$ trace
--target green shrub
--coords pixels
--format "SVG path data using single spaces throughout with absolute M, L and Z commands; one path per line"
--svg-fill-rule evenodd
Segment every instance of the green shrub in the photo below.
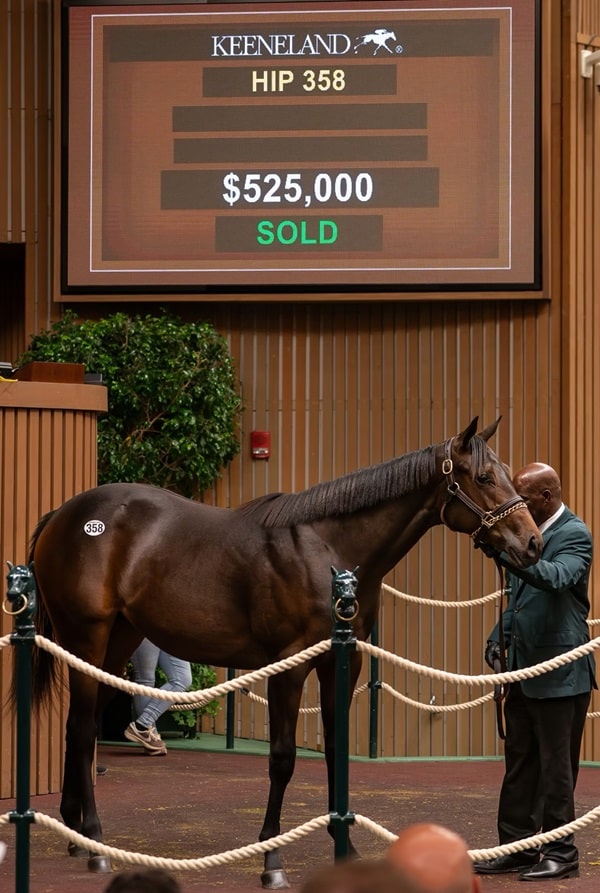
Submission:
M 101 373 L 108 390 L 108 413 L 98 419 L 98 483 L 118 481 L 151 483 L 193 498 L 199 498 L 221 473 L 222 469 L 239 451 L 238 423 L 241 407 L 238 383 L 225 339 L 206 323 L 184 322 L 163 310 L 159 316 L 131 316 L 118 312 L 97 321 L 80 321 L 71 310 L 49 330 L 33 336 L 29 348 L 19 360 L 20 365 L 32 360 L 84 363 L 87 372 Z

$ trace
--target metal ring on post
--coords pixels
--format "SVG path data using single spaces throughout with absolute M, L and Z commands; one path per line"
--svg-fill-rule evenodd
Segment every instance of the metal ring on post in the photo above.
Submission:
M 344 621 L 350 621 L 355 619 L 358 615 L 359 611 L 359 607 L 358 603 L 355 603 L 354 608 L 354 613 L 350 616 L 341 615 L 339 612 L 339 606 L 343 601 L 342 597 L 334 603 L 334 614 L 336 619 Z
M 28 600 L 26 596 L 22 595 L 20 597 L 23 602 L 23 606 L 16 610 L 7 610 L 8 599 L 5 599 L 2 605 L 2 609 L 4 613 L 10 616 L 16 616 L 20 614 L 27 609 L 28 605 Z

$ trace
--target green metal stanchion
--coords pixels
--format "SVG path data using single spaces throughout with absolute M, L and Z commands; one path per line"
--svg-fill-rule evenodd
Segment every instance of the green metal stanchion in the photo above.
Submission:
M 235 714 L 235 692 L 227 692 L 226 699 L 226 749 L 234 749 L 234 736 Z M 227 668 L 227 682 L 235 678 L 235 670 L 232 668 Z
M 9 820 L 16 825 L 16 860 L 15 893 L 29 893 L 30 852 L 30 826 L 34 819 L 34 813 L 30 807 L 30 743 L 31 721 L 31 663 L 35 634 L 33 621 L 37 598 L 32 566 L 19 565 L 15 566 L 8 562 L 9 567 L 7 596 L 2 610 L 15 617 L 15 629 L 11 636 L 11 644 L 17 648 L 15 661 L 17 724 L 16 809 L 9 813 Z
M 332 567 L 332 616 L 333 620 L 332 649 L 335 655 L 335 696 L 336 704 L 335 727 L 334 796 L 334 810 L 330 815 L 330 824 L 332 828 L 334 840 L 334 856 L 336 860 L 347 857 L 349 853 L 349 826 L 354 823 L 355 817 L 349 810 L 349 715 L 350 683 L 349 678 L 350 656 L 356 647 L 356 639 L 350 622 L 358 614 L 358 604 L 356 598 L 357 579 L 355 573 L 347 570 L 337 571 Z
M 378 727 L 379 705 L 379 692 L 381 688 L 381 682 L 379 679 L 379 659 L 371 655 L 370 662 L 369 699 L 369 757 L 375 759 L 378 755 Z M 375 646 L 379 645 L 378 634 L 378 621 L 376 621 L 372 629 L 370 637 L 371 644 Z

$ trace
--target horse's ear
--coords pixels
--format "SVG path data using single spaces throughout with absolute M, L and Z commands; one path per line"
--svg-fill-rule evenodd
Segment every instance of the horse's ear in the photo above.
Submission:
M 480 432 L 479 436 L 487 442 L 496 432 L 498 426 L 502 416 L 500 416 L 495 422 L 490 425 Z
M 476 416 L 465 430 L 458 435 L 458 439 L 461 443 L 462 449 L 465 450 L 467 449 L 471 440 L 475 435 L 477 431 L 478 420 L 478 416 Z
M 330 569 L 331 569 L 332 576 L 335 576 L 338 572 L 336 568 L 332 565 L 331 565 Z
M 11 561 L 7 560 L 7 562 L 6 562 L 9 569 L 10 570 L 11 570 L 15 567 L 14 566 Z

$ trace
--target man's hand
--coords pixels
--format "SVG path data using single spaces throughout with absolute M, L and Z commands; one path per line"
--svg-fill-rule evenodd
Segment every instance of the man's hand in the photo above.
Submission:
M 499 643 L 494 641 L 488 640 L 485 650 L 484 655 L 485 660 L 488 665 L 493 671 L 497 672 L 497 666 L 495 666 L 495 662 L 501 663 L 501 652 Z

